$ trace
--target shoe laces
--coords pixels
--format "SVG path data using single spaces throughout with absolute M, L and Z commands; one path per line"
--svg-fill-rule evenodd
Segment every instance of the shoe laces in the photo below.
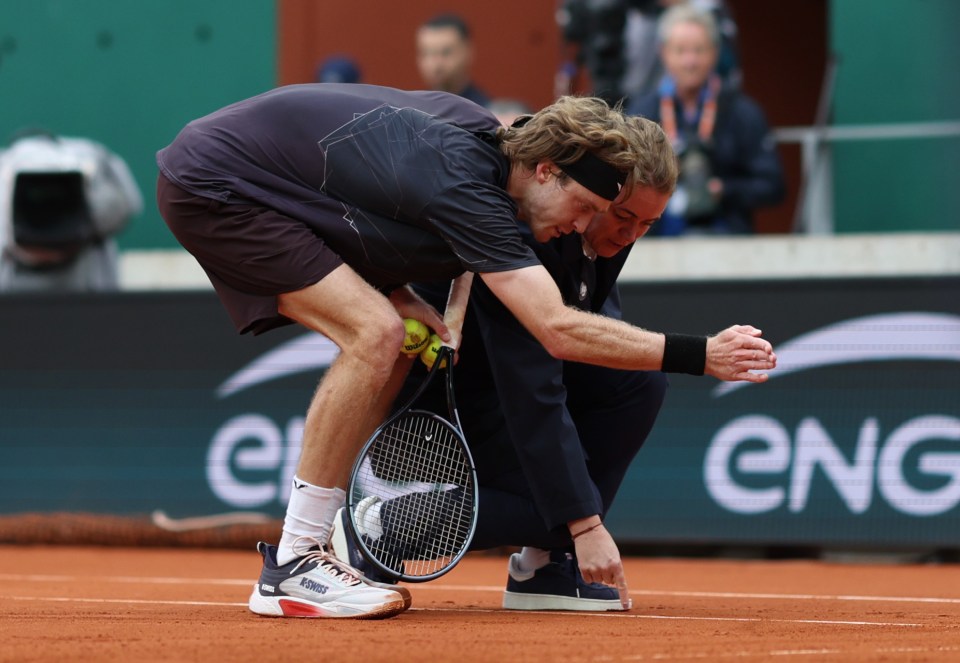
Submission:
M 315 539 L 308 537 L 299 537 L 294 541 L 293 548 L 297 552 L 297 545 L 302 542 L 311 544 L 311 549 L 305 552 L 299 561 L 289 573 L 294 576 L 305 563 L 316 563 L 318 567 L 338 581 L 346 585 L 356 585 L 362 583 L 360 572 L 336 557 Z

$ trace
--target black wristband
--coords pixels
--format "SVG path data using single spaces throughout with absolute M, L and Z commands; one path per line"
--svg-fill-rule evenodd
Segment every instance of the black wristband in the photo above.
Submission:
M 673 334 L 667 333 L 665 337 L 665 344 L 661 371 L 665 372 L 680 373 L 702 376 L 705 370 L 707 337 L 681 334 Z

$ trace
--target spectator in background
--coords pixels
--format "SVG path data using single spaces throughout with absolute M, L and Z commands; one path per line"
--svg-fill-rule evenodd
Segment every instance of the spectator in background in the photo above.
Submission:
M 658 41 L 666 72 L 657 92 L 645 96 L 630 105 L 628 111 L 660 122 L 679 156 L 681 171 L 678 187 L 654 233 L 665 235 L 698 234 L 743 234 L 753 232 L 753 210 L 782 202 L 785 188 L 781 164 L 764 113 L 757 103 L 737 89 L 724 85 L 715 71 L 721 43 L 718 28 L 712 15 L 682 4 L 665 12 L 658 25 Z
M 725 0 L 632 0 L 626 14 L 626 22 L 624 38 L 624 57 L 625 65 L 620 87 L 623 95 L 628 99 L 636 99 L 655 91 L 665 71 L 659 53 L 656 31 L 659 18 L 671 7 L 684 4 L 714 15 L 720 34 L 720 46 L 716 70 L 725 86 L 739 87 L 742 77 L 737 46 L 737 26 Z
M 125 161 L 102 145 L 91 140 L 34 133 L 17 138 L 0 156 L 0 292 L 79 292 L 116 290 L 119 284 L 116 236 L 142 208 L 142 197 Z
M 712 14 L 720 27 L 720 53 L 716 69 L 725 84 L 738 88 L 741 78 L 736 42 L 737 27 L 725 0 L 564 0 L 557 17 L 565 42 L 576 47 L 575 62 L 565 62 L 558 77 L 556 95 L 570 94 L 572 81 L 579 65 L 583 65 L 590 76 L 594 94 L 601 96 L 611 104 L 623 99 L 629 102 L 655 90 L 664 71 L 657 47 L 656 29 L 659 18 L 669 8 L 680 5 L 687 5 Z
M 473 50 L 469 28 L 466 23 L 460 16 L 453 14 L 441 14 L 429 20 L 420 26 L 416 34 L 417 65 L 424 84 L 428 89 L 443 91 L 455 94 L 468 99 L 482 106 L 487 106 L 490 102 L 489 96 L 472 83 L 471 70 L 473 62 Z
M 323 83 L 360 83 L 362 78 L 360 70 L 358 66 L 352 58 L 344 55 L 333 55 L 322 61 L 318 66 L 316 72 L 316 82 Z

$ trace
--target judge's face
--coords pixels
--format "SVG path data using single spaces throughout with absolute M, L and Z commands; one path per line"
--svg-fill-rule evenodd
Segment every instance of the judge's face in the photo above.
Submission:
M 662 214 L 670 197 L 669 193 L 661 193 L 652 188 L 637 186 L 628 199 L 615 201 L 607 210 L 595 214 L 583 234 L 585 240 L 600 257 L 612 257 L 647 233 Z

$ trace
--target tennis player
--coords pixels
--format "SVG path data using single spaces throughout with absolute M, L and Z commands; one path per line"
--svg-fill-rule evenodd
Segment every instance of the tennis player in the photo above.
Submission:
M 641 174 L 674 158 L 661 130 L 649 121 L 625 116 L 596 98 L 562 98 L 519 127 L 501 128 L 493 115 L 473 103 L 445 93 L 403 91 L 364 85 L 315 84 L 280 88 L 230 106 L 190 123 L 159 156 L 158 206 L 171 231 L 204 268 L 239 331 L 258 333 L 294 321 L 328 336 L 342 351 L 320 384 L 307 412 L 301 454 L 279 546 L 259 545 L 264 567 L 248 604 L 255 614 L 309 617 L 389 617 L 409 607 L 408 591 L 368 581 L 326 549 L 333 517 L 344 501 L 349 468 L 361 445 L 387 413 L 412 363 L 401 355 L 404 316 L 422 320 L 449 339 L 439 314 L 406 284 L 413 281 L 447 280 L 465 271 L 473 271 L 552 356 L 614 368 L 637 370 L 702 363 L 707 341 L 671 343 L 664 336 L 566 306 L 553 279 L 519 233 L 523 223 L 538 243 L 587 228 L 594 214 L 605 211 L 619 195 L 630 196 Z M 749 373 L 776 365 L 771 346 L 754 332 L 738 333 L 719 377 L 762 381 L 765 376 Z

